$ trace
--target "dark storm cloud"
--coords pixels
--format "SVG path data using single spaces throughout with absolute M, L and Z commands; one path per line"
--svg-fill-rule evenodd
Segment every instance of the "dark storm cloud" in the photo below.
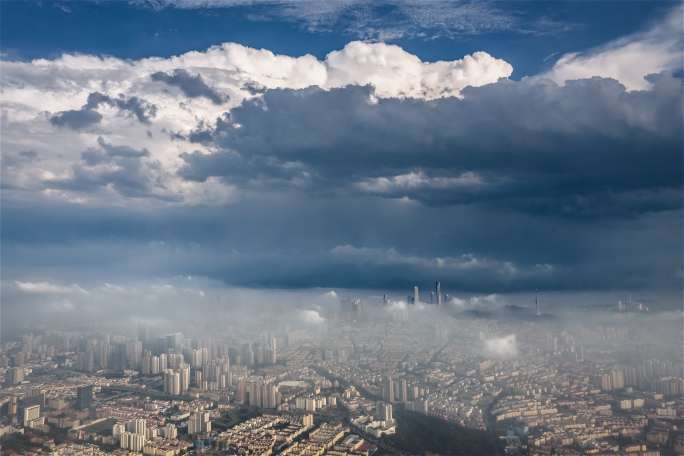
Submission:
M 98 112 L 88 109 L 83 109 L 79 110 L 70 110 L 58 112 L 50 118 L 50 122 L 54 125 L 60 127 L 66 127 L 78 130 L 97 124 L 101 121 L 102 117 Z
M 389 99 L 371 100 L 371 88 L 352 87 L 327 91 L 317 89 L 268 91 L 262 99 L 250 101 L 231 111 L 229 119 L 219 119 L 214 129 L 195 132 L 201 143 L 217 145 L 221 149 L 213 154 L 186 153 L 183 157 L 187 164 L 179 173 L 187 179 L 201 181 L 216 175 L 229 181 L 267 178 L 271 173 L 282 179 L 282 165 L 298 168 L 291 178 L 294 184 L 313 192 L 362 193 L 388 198 L 408 197 L 431 205 L 478 203 L 532 213 L 578 217 L 595 217 L 629 215 L 681 207 L 681 79 L 663 74 L 650 76 L 653 90 L 629 92 L 615 80 L 596 78 L 569 82 L 563 87 L 537 80 L 505 81 L 479 88 L 466 88 L 463 99 L 446 99 L 429 102 Z M 249 166 L 255 163 L 273 163 L 280 166 Z
M 9 278 L 63 278 L 68 284 L 84 277 L 109 280 L 186 275 L 211 277 L 231 285 L 275 288 L 340 287 L 396 290 L 400 294 L 415 284 L 425 288 L 438 279 L 448 291 L 500 292 L 526 290 L 679 289 L 682 275 L 681 162 L 681 80 L 660 74 L 651 78 L 653 89 L 645 92 L 628 92 L 615 81 L 604 79 L 573 81 L 562 87 L 537 80 L 507 81 L 463 92 L 465 98 L 433 101 L 374 99 L 370 88 L 273 90 L 232 110 L 210 127 L 201 124 L 189 138 L 206 147 L 204 152 L 186 152 L 178 174 L 190 187 L 197 182 L 223 180 L 236 188 L 237 197 L 224 205 L 158 205 L 146 200 L 170 194 L 162 190 L 161 170 L 148 150 L 99 140 L 97 146 L 84 152 L 67 177 L 49 179 L 47 187 L 85 194 L 110 190 L 136 199 L 119 208 L 102 198 L 92 205 L 72 205 L 17 191 L 3 194 L 2 263 L 12 265 Z M 99 97 L 93 95 L 92 106 L 99 106 Z
M 138 97 L 133 97 L 127 98 L 121 94 L 117 99 L 98 92 L 94 92 L 89 95 L 86 103 L 78 110 L 70 110 L 58 112 L 49 118 L 50 122 L 55 126 L 72 128 L 76 130 L 85 128 L 99 123 L 102 119 L 102 115 L 95 110 L 102 104 L 106 104 L 128 113 L 136 118 L 142 123 L 148 123 L 156 114 L 157 107 Z
M 160 81 L 172 86 L 178 87 L 186 96 L 190 98 L 205 97 L 217 105 L 222 104 L 226 98 L 205 83 L 201 75 L 192 75 L 187 70 L 181 69 L 175 69 L 172 73 L 158 72 L 152 74 L 151 78 L 156 81 Z
M 151 118 L 155 117 L 157 109 L 155 105 L 148 102 L 136 96 L 126 98 L 122 93 L 118 98 L 111 97 L 99 92 L 93 92 L 88 97 L 87 102 L 83 107 L 84 110 L 93 110 L 102 104 L 106 104 L 112 106 L 129 113 L 134 116 L 142 123 L 149 123 Z
M 114 145 L 106 142 L 103 138 L 98 137 L 98 148 L 90 148 L 82 152 L 80 161 L 74 164 L 68 177 L 58 178 L 45 181 L 44 185 L 48 188 L 82 192 L 90 192 L 106 188 L 111 188 L 121 195 L 128 197 L 146 197 L 168 199 L 168 197 L 162 197 L 154 190 L 162 186 L 156 177 L 161 169 L 157 161 L 149 158 L 150 154 L 147 149 L 137 149 L 123 145 Z
M 211 277 L 232 285 L 280 288 L 317 287 L 340 287 L 394 290 L 404 292 L 414 284 L 427 287 L 436 279 L 451 291 L 501 292 L 519 290 L 676 289 L 681 281 L 681 212 L 675 211 L 645 214 L 634 220 L 617 219 L 600 221 L 572 220 L 496 211 L 470 206 L 430 206 L 376 198 L 358 197 L 321 198 L 285 191 L 273 194 L 259 193 L 225 207 L 172 207 L 151 209 L 147 207 L 88 207 L 50 202 L 27 204 L 3 202 L 3 260 L 14 266 L 10 272 L 18 277 L 53 277 L 76 282 L 84 277 L 109 280 L 184 275 Z

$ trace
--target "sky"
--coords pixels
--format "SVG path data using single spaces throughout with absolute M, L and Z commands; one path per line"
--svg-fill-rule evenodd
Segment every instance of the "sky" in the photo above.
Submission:
M 618 292 L 682 297 L 682 7 L 680 2 L 600 1 L 545 2 L 363 1 L 156 0 L 147 2 L 4 2 L 0 3 L 1 255 L 3 305 L 36 305 L 36 295 L 57 308 L 73 309 L 68 298 L 125 284 L 176 283 L 182 278 L 246 289 L 331 289 L 384 290 L 404 295 L 414 284 L 429 288 L 436 279 L 453 294 Z

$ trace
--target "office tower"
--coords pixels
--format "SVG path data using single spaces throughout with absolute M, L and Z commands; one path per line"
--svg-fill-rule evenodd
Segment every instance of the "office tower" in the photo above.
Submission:
M 180 380 L 181 392 L 184 393 L 188 390 L 190 382 L 190 366 L 186 364 L 182 364 L 180 368 Z
M 210 414 L 207 412 L 193 412 L 188 421 L 188 435 L 194 435 L 202 433 L 211 433 L 211 427 Z
M 46 393 L 44 389 L 38 388 L 32 388 L 26 398 L 30 400 L 31 404 L 37 404 L 41 405 L 41 407 L 45 408 L 46 402 Z
M 40 419 L 40 405 L 33 405 L 23 408 L 23 427 L 32 427 L 33 424 Z
M 535 297 L 535 301 L 536 315 L 537 317 L 541 316 L 541 305 L 538 294 L 536 294 Z
M 79 354 L 78 363 L 78 369 L 85 372 L 95 372 L 95 357 L 94 353 L 92 349 L 88 349 L 87 351 Z
M 13 357 L 13 366 L 16 367 L 23 367 L 25 360 L 25 353 L 22 351 L 17 352 Z
M 164 390 L 167 394 L 174 395 L 181 395 L 181 383 L 180 374 L 178 371 L 170 370 L 166 370 L 164 376 Z
M 394 383 L 391 376 L 387 376 L 389 377 L 386 377 L 385 382 L 383 386 L 383 398 L 384 398 L 386 402 L 394 402 Z
M 151 374 L 152 366 L 151 368 L 152 362 L 152 358 L 150 354 L 145 354 L 142 359 L 141 372 L 142 375 L 146 376 Z
M 611 378 L 612 388 L 616 390 L 619 389 L 623 389 L 625 386 L 625 377 L 623 369 L 613 369 L 610 374 L 611 374 Z
M 276 386 L 271 384 L 265 384 L 262 388 L 262 402 L 264 402 L 260 405 L 264 408 L 275 409 L 279 403 L 277 403 L 278 397 L 278 391 Z
M 157 356 L 152 356 L 150 366 L 150 374 L 153 375 L 159 375 L 160 371 L 160 358 Z
M 77 389 L 77 408 L 81 410 L 85 410 L 90 408 L 92 402 L 93 394 L 93 385 L 88 385 L 86 386 L 82 386 Z
M 254 352 L 250 344 L 244 344 L 243 347 L 242 360 L 245 365 L 249 366 L 253 366 L 255 361 L 255 357 Z
M 247 396 L 246 383 L 244 379 L 240 379 L 238 382 L 236 390 L 236 394 L 235 399 L 237 403 L 241 404 L 245 404 L 247 401 Z
M 384 402 L 378 402 L 376 405 L 376 413 L 378 420 L 383 421 L 388 424 L 393 422 L 393 414 L 392 405 L 388 403 Z
M 168 367 L 168 361 L 167 354 L 163 353 L 159 355 L 159 370 L 160 372 L 164 372 Z
M 408 400 L 408 384 L 406 379 L 402 379 L 399 383 L 399 398 L 400 402 L 407 402 Z
M 125 425 L 122 423 L 114 423 L 112 430 L 112 434 L 114 438 L 118 437 L 126 431 Z
M 164 426 L 163 431 L 164 437 L 168 439 L 176 439 L 177 437 L 177 430 L 176 426 L 170 423 Z
M 138 452 L 142 452 L 145 444 L 145 436 L 138 434 L 130 432 L 123 432 L 120 436 L 120 447 L 123 449 L 127 449 L 131 451 Z
M 170 353 L 168 354 L 167 355 L 167 364 L 168 368 L 173 369 L 177 369 L 181 367 L 184 363 L 184 359 L 183 354 L 179 353 Z
M 208 363 L 208 352 L 207 348 L 200 348 L 198 349 L 194 349 L 191 354 L 191 366 L 194 368 L 199 368 Z
M 146 424 L 146 420 L 144 419 L 135 419 L 130 423 L 131 427 L 130 431 L 134 433 L 139 435 L 146 436 L 147 430 Z
M 271 364 L 276 364 L 277 362 L 277 342 L 275 337 L 271 337 L 270 355 L 271 359 L 270 360 Z
M 139 369 L 142 358 L 143 346 L 142 341 L 131 341 L 126 344 L 126 352 L 127 366 L 132 369 Z
M 419 291 L 419 287 L 418 286 L 414 286 L 413 295 L 413 303 L 417 305 L 420 301 Z
M 435 288 L 436 302 L 437 306 L 442 306 L 443 302 L 442 301 L 441 282 L 437 281 L 435 283 Z
M 7 372 L 6 384 L 11 385 L 15 385 L 21 383 L 24 379 L 24 367 L 11 367 Z
M 110 347 L 108 343 L 102 341 L 99 345 L 98 349 L 96 353 L 96 362 L 99 369 L 107 369 L 109 366 L 109 357 Z
M 389 305 L 389 297 L 387 293 L 384 293 L 383 295 L 382 302 L 383 306 L 385 306 Z
M 260 389 L 259 382 L 252 380 L 250 380 L 246 386 L 247 399 L 247 403 L 251 406 L 259 406 L 260 402 L 260 394 L 261 390 Z

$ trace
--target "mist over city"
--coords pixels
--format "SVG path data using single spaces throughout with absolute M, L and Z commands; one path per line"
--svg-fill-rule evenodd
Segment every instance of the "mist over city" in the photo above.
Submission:
M 0 2 L 0 455 L 98 456 L 103 455 L 345 455 L 684 456 L 684 245 L 682 209 L 684 161 L 684 9 L 678 1 L 530 2 L 371 0 L 143 0 L 105 1 Z

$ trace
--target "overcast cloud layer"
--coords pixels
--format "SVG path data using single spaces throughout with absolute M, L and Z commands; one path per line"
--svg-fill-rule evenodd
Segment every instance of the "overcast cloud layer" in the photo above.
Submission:
M 682 286 L 682 99 L 681 26 L 676 23 L 679 8 L 650 28 L 599 48 L 562 56 L 548 72 L 512 81 L 513 64 L 483 51 L 445 61 L 427 62 L 395 45 L 355 41 L 321 59 L 311 55 L 289 56 L 229 43 L 173 57 L 132 60 L 76 54 L 31 61 L 2 61 L 2 282 L 16 293 L 77 294 L 86 289 L 80 282 L 113 282 L 199 275 L 237 286 L 280 288 L 334 287 L 401 290 L 438 280 L 451 290 L 475 292 L 624 289 L 670 291 Z

